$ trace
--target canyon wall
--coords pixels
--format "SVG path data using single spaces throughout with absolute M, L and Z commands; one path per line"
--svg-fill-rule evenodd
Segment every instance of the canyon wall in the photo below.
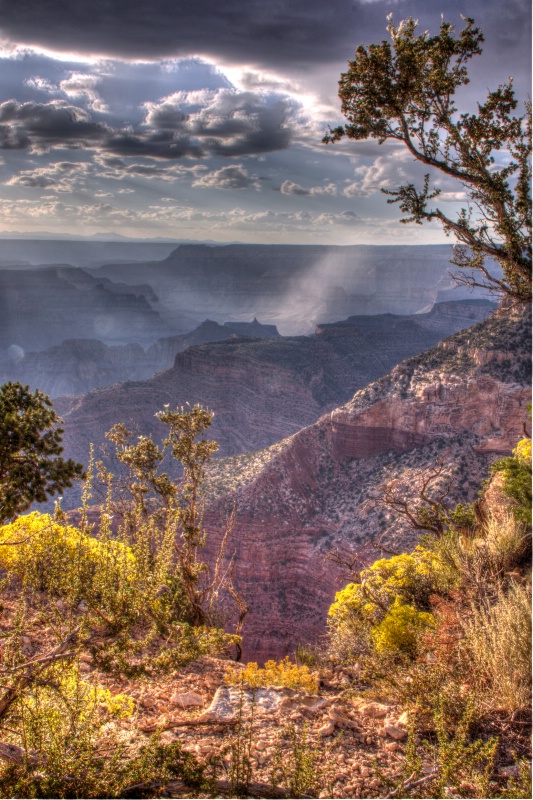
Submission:
M 65 421 L 65 453 L 86 464 L 91 441 L 98 449 L 103 442 L 105 432 L 120 421 L 140 433 L 153 434 L 159 441 L 164 433 L 164 427 L 153 415 L 167 403 L 173 406 L 200 403 L 216 413 L 210 435 L 219 443 L 221 456 L 262 449 L 293 434 L 350 398 L 355 391 L 384 374 L 406 356 L 422 351 L 439 340 L 444 318 L 448 327 L 456 330 L 491 312 L 491 304 L 466 302 L 443 304 L 428 314 L 403 317 L 384 315 L 373 317 L 354 317 L 339 323 L 320 326 L 315 335 L 258 340 L 234 336 L 224 341 L 191 347 L 176 355 L 173 367 L 142 381 L 131 381 L 95 390 L 75 398 L 58 398 L 55 406 Z
M 456 285 L 449 274 L 452 249 L 450 245 L 373 246 L 267 245 L 236 244 L 216 247 L 201 245 L 181 245 L 162 261 L 145 264 L 110 264 L 93 271 L 94 276 L 105 276 L 116 282 L 137 283 L 149 280 L 160 300 L 157 310 L 170 325 L 184 314 L 196 315 L 198 322 L 207 317 L 220 322 L 257 316 L 264 322 L 275 324 L 284 336 L 310 333 L 316 324 L 356 314 L 377 314 L 384 313 L 411 314 L 427 310 L 437 301 L 470 298 L 470 291 Z
M 223 510 L 235 502 L 237 513 L 230 547 L 235 559 L 236 584 L 251 606 L 245 629 L 245 657 L 257 660 L 281 656 L 292 651 L 299 641 L 314 641 L 323 633 L 327 610 L 336 590 L 348 582 L 349 576 L 327 559 L 328 553 L 357 554 L 361 566 L 380 557 L 379 538 L 386 533 L 387 545 L 400 550 L 414 544 L 414 534 L 378 503 L 379 487 L 385 482 L 407 497 L 415 497 L 424 475 L 440 459 L 445 466 L 439 485 L 455 477 L 450 502 L 473 500 L 490 462 L 497 456 L 508 453 L 524 432 L 530 395 L 530 318 L 500 314 L 447 340 L 440 347 L 402 363 L 388 375 L 357 393 L 349 402 L 273 448 L 272 454 L 238 461 L 229 458 L 212 467 L 211 481 L 219 496 L 212 499 L 207 519 L 215 548 Z M 233 471 L 233 482 L 224 481 L 220 473 Z

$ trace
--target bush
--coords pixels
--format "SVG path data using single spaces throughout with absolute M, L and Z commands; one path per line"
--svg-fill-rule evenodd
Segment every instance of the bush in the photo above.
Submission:
M 523 522 L 530 526 L 532 525 L 532 448 L 531 439 L 520 440 L 513 452 L 513 456 L 497 460 L 491 467 L 491 473 L 502 473 L 504 480 L 503 490 L 514 502 L 513 513 L 517 521 Z
M 280 740 L 276 748 L 273 758 L 270 779 L 273 786 L 283 786 L 287 792 L 287 796 L 295 798 L 302 797 L 316 796 L 325 789 L 329 794 L 328 796 L 333 796 L 333 786 L 336 776 L 335 769 L 330 759 L 330 754 L 333 747 L 333 743 L 324 747 L 320 742 L 314 743 L 310 740 L 307 722 L 300 731 L 290 724 L 280 732 Z M 288 739 L 288 749 L 284 751 L 282 747 L 282 739 Z
M 74 526 L 61 524 L 49 515 L 34 512 L 0 528 L 0 567 L 17 578 L 26 589 L 44 592 L 76 604 L 83 600 L 103 605 L 125 585 L 131 584 L 139 578 L 137 563 L 131 547 L 121 542 L 111 540 L 103 541 L 83 533 Z
M 97 751 L 111 744 L 118 753 L 118 743 L 110 732 L 113 728 L 113 718 L 128 718 L 133 712 L 133 701 L 125 695 L 111 696 L 108 690 L 88 683 L 82 679 L 75 663 L 54 662 L 9 711 L 5 724 L 3 736 L 9 737 L 9 743 L 21 748 L 22 763 L 20 767 L 5 766 L 0 771 L 0 789 L 10 796 L 71 797 L 98 796 L 96 792 L 103 789 L 98 774 L 105 766 Z
M 441 561 L 446 564 L 448 572 L 455 575 L 455 585 L 463 595 L 476 603 L 483 603 L 487 598 L 492 599 L 506 579 L 506 573 L 520 566 L 529 555 L 531 544 L 531 535 L 525 531 L 523 523 L 518 522 L 513 515 L 502 519 L 489 518 L 470 535 L 465 535 L 460 531 L 452 529 L 441 537 L 433 541 L 432 546 Z
M 436 593 L 443 593 L 452 586 L 456 580 L 453 570 L 441 557 L 439 553 L 418 545 L 412 553 L 399 555 L 377 561 L 369 568 L 361 572 L 361 582 L 349 584 L 335 596 L 335 601 L 329 609 L 330 640 L 332 649 L 343 660 L 369 651 L 375 648 L 382 651 L 415 652 L 415 632 L 419 633 L 431 623 L 430 596 Z
M 430 626 L 434 626 L 434 618 L 431 613 L 418 611 L 411 605 L 404 603 L 400 597 L 396 597 L 392 605 L 383 620 L 372 629 L 371 633 L 375 649 L 378 655 L 399 652 L 414 654 L 421 634 Z
M 301 666 L 291 663 L 290 658 L 286 657 L 278 663 L 272 660 L 267 661 L 264 668 L 259 668 L 257 663 L 249 662 L 243 671 L 231 667 L 224 680 L 231 685 L 238 685 L 246 682 L 252 687 L 283 686 L 294 689 L 300 689 L 314 694 L 318 693 L 318 681 L 306 665 Z

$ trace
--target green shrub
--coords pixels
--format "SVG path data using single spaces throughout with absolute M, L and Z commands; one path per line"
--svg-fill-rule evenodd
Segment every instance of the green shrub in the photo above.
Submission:
M 502 473 L 504 480 L 504 492 L 514 501 L 513 514 L 517 520 L 531 526 L 532 522 L 532 450 L 531 439 L 520 440 L 513 452 L 513 456 L 497 460 L 491 467 L 491 473 Z
M 448 573 L 455 576 L 455 585 L 462 594 L 479 603 L 493 597 L 499 589 L 499 585 L 506 580 L 506 573 L 522 564 L 530 552 L 531 537 L 522 524 L 513 515 L 503 519 L 489 518 L 471 534 L 465 536 L 460 530 L 450 529 L 443 536 L 433 540 L 432 547 L 439 558 L 446 566 Z
M 490 779 L 494 766 L 498 742 L 494 737 L 487 740 L 472 738 L 472 731 L 475 712 L 472 704 L 468 704 L 451 730 L 447 718 L 441 707 L 437 706 L 433 714 L 434 738 L 430 741 L 420 736 L 415 721 L 411 724 L 406 748 L 403 778 L 389 796 L 396 796 L 406 798 L 480 797 L 485 798 L 494 797 L 491 788 Z M 432 767 L 430 773 L 426 769 L 423 775 L 422 768 L 424 761 L 431 761 Z
M 274 753 L 270 776 L 271 784 L 275 787 L 281 785 L 287 792 L 287 796 L 294 798 L 309 796 L 313 797 L 326 790 L 329 796 L 333 796 L 333 786 L 336 777 L 335 768 L 331 762 L 330 754 L 334 744 L 325 746 L 320 742 L 311 742 L 308 725 L 306 722 L 302 729 L 298 730 L 294 725 L 289 725 L 284 729 L 280 731 L 280 739 Z M 285 740 L 289 747 L 283 750 L 282 743 Z

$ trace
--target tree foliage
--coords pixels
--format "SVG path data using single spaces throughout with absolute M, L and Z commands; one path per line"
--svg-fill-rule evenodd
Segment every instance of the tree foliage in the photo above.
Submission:
M 70 459 L 61 458 L 63 429 L 57 426 L 60 420 L 47 396 L 38 389 L 33 393 L 19 383 L 7 383 L 0 388 L 0 523 L 12 519 L 16 514 L 29 508 L 33 502 L 43 502 L 82 476 L 83 466 Z
M 447 234 L 453 234 L 458 241 L 452 262 L 462 270 L 457 280 L 472 286 L 481 286 L 509 296 L 516 301 L 531 300 L 531 199 L 530 176 L 531 140 L 531 104 L 527 104 L 527 113 L 521 117 L 513 116 L 517 104 L 511 79 L 488 94 L 484 103 L 478 103 L 477 113 L 459 113 L 455 98 L 456 91 L 469 82 L 467 64 L 473 56 L 480 54 L 483 35 L 472 19 L 465 19 L 465 28 L 456 37 L 453 25 L 443 20 L 438 35 L 431 37 L 427 31 L 417 35 L 417 22 L 411 18 L 397 25 L 390 16 L 388 28 L 392 41 L 358 47 L 339 83 L 339 94 L 347 124 L 331 130 L 323 141 L 334 142 L 345 136 L 353 140 L 377 139 L 380 145 L 389 140 L 403 143 L 415 159 L 461 182 L 469 198 L 469 205 L 454 219 L 430 203 L 440 195 L 440 189 L 431 189 L 429 173 L 420 189 L 409 183 L 394 191 L 382 190 L 390 196 L 389 203 L 398 203 L 405 216 L 403 223 L 439 220 Z M 489 264 L 498 261 L 504 275 L 498 278 Z

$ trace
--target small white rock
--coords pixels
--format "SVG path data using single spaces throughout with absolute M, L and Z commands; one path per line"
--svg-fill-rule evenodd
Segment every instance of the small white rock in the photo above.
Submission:
M 388 737 L 396 741 L 401 741 L 407 738 L 407 732 L 406 730 L 395 725 L 388 725 L 384 727 L 384 731 Z
M 329 736 L 333 734 L 335 729 L 335 725 L 333 722 L 329 722 L 320 727 L 317 732 L 319 736 L 324 737 Z
M 175 692 L 170 699 L 170 703 L 181 708 L 203 707 L 203 698 L 198 694 L 194 692 L 189 692 L 183 693 Z

